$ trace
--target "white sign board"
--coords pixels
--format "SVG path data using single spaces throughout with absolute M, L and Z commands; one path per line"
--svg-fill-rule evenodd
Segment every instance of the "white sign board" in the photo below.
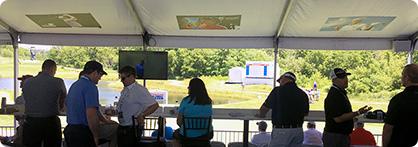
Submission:
M 151 97 L 152 95 L 158 103 L 161 104 L 168 104 L 168 91 L 162 90 L 150 90 Z
M 275 83 L 274 76 L 274 62 L 262 61 L 248 61 L 246 62 L 245 73 L 245 80 L 244 84 L 246 85 L 261 84 L 273 85 L 274 81 Z M 278 69 L 277 76 L 279 73 L 279 68 L 276 69 Z

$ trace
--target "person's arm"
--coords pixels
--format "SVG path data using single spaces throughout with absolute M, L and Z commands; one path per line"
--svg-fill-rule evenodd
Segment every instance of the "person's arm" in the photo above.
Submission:
M 274 88 L 270 93 L 265 101 L 260 108 L 258 112 L 255 116 L 256 117 L 264 118 L 269 111 L 271 107 L 273 99 L 277 98 L 276 97 L 276 92 L 274 92 L 278 89 L 276 88 Z
M 89 128 L 93 135 L 96 146 L 98 146 L 99 134 L 99 120 L 97 112 L 97 108 L 91 107 L 90 107 L 86 109 L 87 120 Z
M 382 145 L 383 147 L 387 147 L 389 144 L 392 134 L 393 129 L 393 125 L 387 124 L 385 123 L 383 128 L 382 139 Z
M 176 120 L 178 126 L 179 126 L 180 128 L 183 123 L 183 114 L 182 113 L 178 113 Z
M 367 112 L 368 111 L 372 109 L 371 107 L 365 106 L 361 108 L 358 111 L 345 113 L 337 117 L 335 117 L 333 118 L 336 123 L 341 123 L 352 119 L 357 116 Z
M 264 118 L 269 111 L 271 109 L 267 107 L 263 105 L 262 105 L 259 110 L 259 114 L 255 116 L 262 118 Z
M 137 120 L 139 124 L 144 124 L 144 121 L 145 117 L 151 114 L 157 110 L 159 106 L 159 105 L 157 102 L 149 106 L 141 113 L 137 115 Z
M 90 86 L 92 87 L 87 87 L 87 89 L 85 93 L 83 93 L 84 100 L 85 104 L 86 114 L 88 126 L 94 138 L 94 139 L 96 146 L 98 146 L 99 134 L 99 115 L 98 113 L 100 105 L 99 102 L 99 97 L 98 90 L 96 86 Z
M 64 110 L 65 106 L 65 99 L 67 95 L 67 93 L 65 85 L 62 79 L 60 79 L 61 83 L 60 81 L 61 89 L 61 91 L 59 97 L 59 101 L 58 99 L 59 103 L 59 110 L 63 112 L 65 109 Z
M 147 116 L 153 113 L 159 108 L 159 104 L 157 102 L 147 107 L 144 111 L 144 112 L 141 113 L 145 116 Z
M 303 113 L 305 113 L 304 116 L 308 116 L 309 114 L 309 108 L 310 110 L 309 106 L 310 108 L 309 103 L 309 97 L 305 94 L 307 93 L 303 93 L 304 95 L 304 102 L 303 100 L 305 112 Z
M 106 118 L 104 114 L 100 111 L 97 111 L 97 115 L 100 122 L 105 123 L 117 123 L 115 122 L 110 119 Z

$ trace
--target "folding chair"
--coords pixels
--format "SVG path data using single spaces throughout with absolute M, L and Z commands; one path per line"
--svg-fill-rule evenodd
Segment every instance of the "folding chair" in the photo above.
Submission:
M 195 146 L 204 147 L 210 147 L 210 141 L 213 137 L 213 133 L 210 129 L 212 125 L 212 120 L 211 116 L 209 117 L 183 117 L 183 135 L 181 138 L 181 143 L 183 147 Z M 207 133 L 203 135 L 198 137 L 190 137 L 187 133 L 187 132 L 193 130 L 202 130 L 206 132 Z
M 163 117 L 157 117 L 159 118 L 153 117 L 146 117 L 144 121 L 145 123 L 143 127 L 139 127 L 139 125 L 135 125 L 136 121 L 136 117 L 132 116 L 133 125 L 135 130 L 135 135 L 137 139 L 137 141 L 140 147 L 165 147 L 164 134 L 164 130 L 165 126 L 164 119 Z M 158 130 L 158 134 L 156 138 L 151 137 L 149 136 L 145 136 L 145 133 L 148 133 L 153 131 L 154 130 Z

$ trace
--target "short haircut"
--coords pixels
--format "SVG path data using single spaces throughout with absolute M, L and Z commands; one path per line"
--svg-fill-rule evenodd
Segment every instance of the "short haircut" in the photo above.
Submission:
M 403 74 L 405 74 L 408 78 L 411 83 L 418 83 L 418 64 L 409 64 L 404 67 Z
M 316 128 L 316 124 L 314 123 L 312 123 L 308 122 L 307 124 L 307 128 Z
M 357 121 L 356 124 L 357 127 L 364 127 L 364 123 L 360 121 Z
M 57 66 L 55 61 L 51 60 L 52 59 L 48 59 L 44 61 L 42 65 L 42 71 L 47 71 L 51 69 L 56 67 Z
M 131 66 L 125 66 L 119 70 L 119 74 L 132 75 L 136 76 L 135 68 L 134 68 Z

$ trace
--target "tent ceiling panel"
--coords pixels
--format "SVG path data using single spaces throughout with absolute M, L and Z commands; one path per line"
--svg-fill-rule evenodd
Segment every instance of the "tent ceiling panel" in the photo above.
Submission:
M 9 44 L 11 44 L 11 39 L 9 34 L 4 32 L 1 32 L 3 30 L 0 29 L 0 45 Z
M 418 5 L 411 0 L 366 0 L 322 0 L 318 1 L 308 0 L 297 0 L 290 11 L 289 17 L 280 36 L 289 37 L 407 37 L 418 30 Z
M 273 37 L 206 37 L 195 37 L 173 36 L 154 36 L 153 38 L 155 42 L 150 41 L 150 46 L 165 47 L 170 47 L 191 48 L 273 48 Z
M 286 0 L 264 0 L 262 1 L 246 0 L 164 0 L 133 0 L 144 26 L 150 34 L 158 35 L 183 36 L 273 36 L 277 30 L 278 25 Z
M 125 35 L 105 35 L 83 34 L 44 34 L 26 33 L 22 33 L 20 37 L 20 43 L 29 44 L 53 45 L 78 46 L 142 46 L 142 36 L 130 35 L 131 36 Z
M 385 50 L 392 49 L 392 39 L 388 38 L 310 38 L 297 37 L 293 38 L 279 38 L 279 43 L 278 47 L 286 49 L 303 49 L 324 50 Z
M 48 33 L 61 33 L 84 34 L 142 34 L 142 29 L 139 23 L 137 22 L 134 14 L 135 12 L 128 8 L 128 3 L 123 0 L 44 0 L 5 0 L 0 6 L 0 19 L 19 32 Z M 100 27 L 89 27 L 89 22 L 93 22 L 95 20 Z M 91 15 L 88 18 L 79 14 L 81 14 Z

